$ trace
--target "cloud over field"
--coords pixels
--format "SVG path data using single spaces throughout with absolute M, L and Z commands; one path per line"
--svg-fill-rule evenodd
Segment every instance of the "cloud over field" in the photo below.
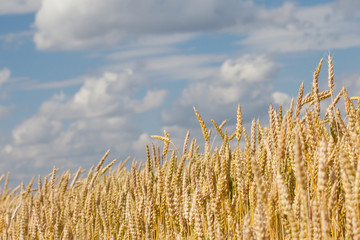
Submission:
M 66 0 L 61 1 L 53 0 L 48 0 L 43 2 L 41 9 L 37 13 L 35 25 L 38 30 L 34 38 L 36 44 L 39 49 L 80 49 L 95 46 L 112 46 L 119 41 L 127 41 L 129 37 L 141 35 L 170 35 L 176 33 L 191 33 L 211 31 L 215 31 L 242 21 L 250 22 L 254 16 L 253 12 L 253 4 L 249 1 L 245 1 L 227 0 L 226 3 L 213 0 L 200 0 L 170 1 L 152 0 L 148 1 L 140 0 L 131 1 L 129 0 L 110 0 L 98 1 L 82 0 L 78 1 Z
M 95 161 L 93 156 L 91 162 L 85 162 L 92 156 L 110 147 L 117 154 L 128 154 L 139 150 L 133 148 L 133 142 L 140 142 L 146 139 L 134 122 L 135 115 L 143 114 L 162 105 L 167 95 L 167 90 L 153 88 L 145 90 L 142 97 L 135 97 L 145 80 L 141 74 L 133 73 L 130 69 L 119 73 L 107 72 L 97 78 L 88 78 L 73 96 L 67 96 L 62 93 L 56 94 L 50 99 L 44 102 L 33 116 L 25 120 L 13 130 L 12 135 L 13 139 L 12 143 L 4 147 L 2 152 L 7 159 L 14 159 L 18 168 L 30 162 L 39 168 L 43 167 L 50 168 L 54 163 L 65 168 L 77 166 L 87 166 Z
M 206 114 L 207 124 L 213 125 L 208 121 L 212 118 L 219 123 L 225 120 L 230 120 L 227 126 L 233 125 L 236 114 L 237 105 L 241 103 L 244 119 L 244 123 L 248 123 L 255 117 L 266 118 L 269 103 L 279 104 L 285 98 L 289 98 L 287 94 L 283 93 L 276 93 L 274 99 L 272 85 L 271 83 L 276 77 L 279 67 L 269 56 L 263 55 L 245 55 L 234 59 L 229 59 L 224 62 L 219 69 L 217 74 L 211 78 L 205 79 L 190 83 L 182 92 L 181 96 L 174 102 L 171 110 L 163 111 L 162 116 L 164 124 L 164 129 L 170 129 L 181 136 L 185 135 L 187 129 L 191 129 L 201 135 L 195 115 L 192 106 L 196 106 L 200 113 Z
M 134 68 L 116 72 L 107 71 L 98 77 L 87 77 L 78 91 L 68 96 L 62 92 L 43 102 L 35 114 L 18 125 L 12 132 L 12 143 L 3 148 L 2 153 L 6 158 L 16 160 L 19 169 L 28 162 L 32 162 L 37 168 L 51 168 L 52 164 L 61 165 L 65 168 L 83 165 L 89 165 L 94 155 L 110 147 L 116 155 L 128 153 L 143 157 L 146 143 L 150 143 L 149 133 L 137 125 L 137 119 L 142 119 L 149 125 L 154 124 L 148 114 L 153 110 L 157 110 L 155 114 L 161 114 L 161 122 L 160 127 L 169 131 L 175 139 L 183 138 L 187 130 L 192 129 L 195 134 L 199 129 L 192 107 L 193 105 L 209 117 L 219 121 L 233 117 L 238 103 L 242 104 L 244 113 L 250 117 L 244 117 L 245 123 L 259 115 L 265 115 L 269 102 L 273 101 L 271 81 L 276 77 L 279 67 L 268 55 L 251 55 L 247 54 L 233 59 L 226 59 L 211 76 L 195 78 L 180 92 L 180 96 L 168 104 L 170 109 L 166 107 L 165 103 L 169 96 L 169 89 L 152 87 L 147 88 L 147 82 L 152 81 L 149 76 L 157 71 L 162 72 L 162 68 L 158 69 L 156 62 L 146 68 Z M 178 66 L 175 61 L 168 61 L 174 65 L 174 72 L 186 62 L 179 58 Z M 283 93 L 276 93 L 278 101 L 282 101 L 287 95 Z
M 276 8 L 266 8 L 251 1 L 244 1 L 228 0 L 224 2 L 213 0 L 203 0 L 167 1 L 153 0 L 149 1 L 139 0 L 133 1 L 123 0 L 119 1 L 111 0 L 98 1 L 82 0 L 77 1 L 67 0 L 60 1 L 54 0 L 45 0 L 37 13 L 34 25 L 36 30 L 34 40 L 38 49 L 48 50 L 64 49 L 68 50 L 94 48 L 110 48 L 120 46 L 136 44 L 141 45 L 148 44 L 153 41 L 160 43 L 165 39 L 170 39 L 173 43 L 186 41 L 200 34 L 211 32 L 236 34 L 242 37 L 238 44 L 254 50 L 264 52 L 288 52 L 312 50 L 326 50 L 334 48 L 346 48 L 360 45 L 359 21 L 355 21 L 360 14 L 353 6 L 358 5 L 357 1 L 345 0 L 311 6 L 300 6 L 292 2 L 285 2 Z

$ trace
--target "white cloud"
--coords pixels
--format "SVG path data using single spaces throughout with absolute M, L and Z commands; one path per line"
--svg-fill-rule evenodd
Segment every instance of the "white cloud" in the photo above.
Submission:
M 348 2 L 356 2 L 354 1 L 340 1 L 331 3 L 323 4 L 312 6 L 300 7 L 293 4 L 285 4 L 280 8 L 273 10 L 264 10 L 261 14 L 260 18 L 269 19 L 269 22 L 263 26 L 250 30 L 247 37 L 240 41 L 239 44 L 243 45 L 249 49 L 262 52 L 291 52 L 311 50 L 325 50 L 341 48 L 347 48 L 360 46 L 360 33 L 358 30 L 360 26 L 357 16 L 360 12 L 356 10 L 351 18 L 347 12 L 351 11 L 348 7 L 355 8 Z
M 14 129 L 13 134 L 14 143 L 18 145 L 21 144 L 25 144 L 42 143 L 46 142 L 50 140 L 59 133 L 62 128 L 62 123 L 57 120 L 53 120 L 49 119 L 44 116 L 35 116 L 22 122 L 19 126 Z
M 138 156 L 142 156 L 141 155 L 145 156 L 146 150 L 145 146 L 150 144 L 149 143 L 152 141 L 150 137 L 147 133 L 142 133 L 136 140 L 132 142 L 132 148 L 135 152 L 137 157 Z
M 335 82 L 335 89 L 338 93 L 341 90 L 342 86 L 345 86 L 348 92 L 349 96 L 349 97 L 354 96 L 360 96 L 360 74 L 345 74 L 341 76 L 340 76 L 338 81 Z
M 162 112 L 162 118 L 166 127 L 179 126 L 186 128 L 192 128 L 196 122 L 196 118 L 188 116 L 194 116 L 192 106 L 195 106 L 199 111 L 207 114 L 209 118 L 212 118 L 217 121 L 221 121 L 230 117 L 228 116 L 233 116 L 238 104 L 241 104 L 245 116 L 244 121 L 249 121 L 254 117 L 260 117 L 266 115 L 266 110 L 273 99 L 271 98 L 272 92 L 271 80 L 275 79 L 278 67 L 272 59 L 264 55 L 245 55 L 236 59 L 229 59 L 224 62 L 217 75 L 210 78 L 192 82 L 183 90 L 181 95 L 173 105 L 172 110 Z
M 139 105 L 138 99 L 133 99 L 133 95 L 144 81 L 143 77 L 139 74 L 134 74 L 130 71 L 124 71 L 120 73 L 106 72 L 99 78 L 92 78 L 90 77 L 85 80 L 79 91 L 69 98 L 65 96 L 57 95 L 52 99 L 43 103 L 39 110 L 39 113 L 59 119 L 72 119 L 81 117 L 88 118 L 103 116 L 118 111 L 127 113 L 132 110 L 133 106 L 137 104 Z M 152 90 L 148 90 L 146 94 L 149 94 Z
M 194 80 L 198 79 L 207 78 L 215 74 L 218 68 L 210 65 L 219 62 L 223 60 L 224 56 L 220 55 L 204 54 L 197 54 L 195 55 L 177 55 L 154 58 L 146 63 L 146 68 L 151 71 L 155 72 L 159 72 L 168 78 L 177 79 L 185 79 Z
M 310 6 L 299 6 L 292 2 L 285 2 L 280 7 L 268 9 L 249 1 L 228 0 L 226 4 L 213 0 L 201 0 L 169 1 L 153 0 L 149 1 L 139 0 L 134 1 L 124 0 L 107 0 L 91 2 L 87 0 L 74 1 L 70 0 L 45 0 L 37 13 L 34 25 L 36 30 L 34 41 L 38 49 L 66 49 L 107 48 L 117 46 L 164 46 L 186 41 L 207 32 L 212 32 L 238 34 L 242 39 L 238 43 L 257 52 L 289 52 L 311 50 L 325 50 L 337 48 L 348 48 L 360 45 L 359 21 L 360 11 L 356 10 L 359 3 L 355 0 L 343 0 Z
M 0 9 L 0 15 L 7 14 L 22 14 L 30 12 L 34 12 L 39 9 L 41 4 L 42 0 L 1 0 Z
M 235 59 L 230 59 L 224 62 L 221 68 L 221 75 L 223 80 L 228 81 L 233 83 L 236 82 L 260 82 L 267 81 L 273 78 L 273 75 L 277 72 L 277 68 L 276 64 L 268 59 L 265 55 L 255 56 L 250 55 L 246 55 L 241 58 Z
M 264 55 L 255 56 L 249 55 L 245 55 L 236 59 L 230 59 L 225 61 L 220 68 L 220 74 L 213 79 L 200 82 L 196 82 L 183 91 L 183 96 L 179 102 L 183 105 L 193 105 L 193 102 L 199 102 L 209 103 L 213 108 L 213 104 L 225 104 L 234 103 L 245 97 L 249 100 L 261 97 L 261 92 L 259 91 L 264 83 L 268 82 L 274 78 L 277 72 L 278 66 L 270 59 Z
M 206 80 L 208 81 L 197 82 L 189 85 L 183 92 L 182 96 L 179 102 L 182 106 L 188 106 L 195 105 L 192 103 L 196 102 L 203 105 L 209 105 L 209 108 L 213 104 L 225 104 L 232 103 L 238 100 L 242 93 L 244 93 L 238 86 L 234 85 L 224 85 L 224 83 L 220 81 L 216 81 Z M 204 103 L 200 102 L 204 101 Z
M 0 70 L 0 87 L 6 82 L 10 80 L 11 72 L 8 68 L 2 68 L 4 69 Z
M 158 35 L 189 34 L 206 31 L 215 31 L 233 25 L 237 22 L 242 21 L 250 22 L 253 15 L 253 4 L 249 1 L 243 1 L 229 0 L 225 3 L 214 0 L 187 0 L 183 1 L 141 0 L 132 1 L 126 0 L 119 1 L 115 0 L 92 1 L 88 0 L 64 0 L 60 1 L 54 0 L 45 0 L 42 5 L 36 16 L 35 26 L 37 30 L 34 40 L 39 49 L 81 49 L 95 46 L 98 47 L 104 47 L 113 46 L 120 41 L 129 42 L 129 36 L 134 41 L 132 37 L 137 36 L 150 35 Z
M 291 102 L 291 98 L 288 94 L 281 92 L 273 92 L 272 95 L 273 103 L 277 104 L 278 105 L 283 105 L 281 106 L 287 108 L 289 107 Z
M 151 109 L 161 106 L 165 99 L 168 93 L 167 90 L 162 89 L 160 90 L 149 90 L 141 101 L 135 101 L 132 107 L 133 109 L 136 113 L 140 113 L 145 112 Z
M 118 69 L 123 69 L 127 68 L 132 69 L 137 69 L 151 78 L 153 82 L 165 82 L 179 80 L 185 80 L 194 81 L 211 77 L 217 73 L 218 69 L 217 65 L 226 59 L 226 55 L 214 54 L 191 54 L 187 55 L 181 54 L 170 54 L 168 55 L 160 56 L 142 57 L 135 59 L 130 59 L 126 61 L 117 62 L 103 67 L 103 71 L 115 71 Z
M 50 169 L 55 162 L 59 166 L 68 167 L 92 165 L 86 160 L 110 147 L 115 154 L 126 154 L 139 152 L 140 145 L 133 149 L 136 144 L 142 144 L 146 139 L 142 136 L 141 128 L 134 123 L 134 118 L 139 116 L 162 105 L 167 95 L 167 91 L 163 89 L 142 89 L 144 79 L 141 75 L 130 70 L 126 70 L 122 72 L 106 72 L 98 78 L 87 78 L 79 90 L 73 96 L 67 96 L 63 93 L 56 94 L 50 99 L 42 103 L 37 112 L 31 117 L 25 120 L 14 129 L 12 133 L 13 141 L 2 149 L 1 154 L 8 159 L 15 161 L 20 169 L 22 165 L 32 162 L 36 168 Z M 145 92 L 143 97 L 138 96 L 140 90 Z
M 196 138 L 201 147 L 203 142 L 201 129 L 193 110 L 192 106 L 196 107 L 203 119 L 208 129 L 212 129 L 212 138 L 211 142 L 213 147 L 220 144 L 221 138 L 217 134 L 210 120 L 213 119 L 219 124 L 224 120 L 228 120 L 223 130 L 227 130 L 230 135 L 235 128 L 237 104 L 240 104 L 242 108 L 244 126 L 249 130 L 253 118 L 260 119 L 261 124 L 269 124 L 267 119 L 269 104 L 283 104 L 283 108 L 288 108 L 290 103 L 289 96 L 283 93 L 273 91 L 272 85 L 280 68 L 270 56 L 264 55 L 252 55 L 246 54 L 237 58 L 225 60 L 218 70 L 218 73 L 209 78 L 193 81 L 183 90 L 181 95 L 173 102 L 171 108 L 162 112 L 163 128 L 169 133 L 171 138 L 178 148 L 181 148 L 187 131 L 190 130 L 192 136 Z

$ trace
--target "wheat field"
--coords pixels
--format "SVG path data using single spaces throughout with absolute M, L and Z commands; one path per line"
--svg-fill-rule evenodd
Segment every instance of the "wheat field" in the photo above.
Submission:
M 195 137 L 192 141 L 187 133 L 182 149 L 174 145 L 166 130 L 163 136 L 151 136 L 162 146 L 147 146 L 146 164 L 133 161 L 130 171 L 123 168 L 128 159 L 115 167 L 116 160 L 104 165 L 109 150 L 97 165 L 86 171 L 80 168 L 74 175 L 69 171 L 59 174 L 56 168 L 47 176 L 35 178 L 27 185 L 22 184 L 14 189 L 8 189 L 9 174 L 1 176 L 2 187 L 0 194 L 0 239 L 222 239 L 358 239 L 360 235 L 360 105 L 360 97 L 349 97 L 345 87 L 338 93 L 334 93 L 334 78 L 332 58 L 328 56 L 328 90 L 319 91 L 318 79 L 323 60 L 319 64 L 313 74 L 311 92 L 304 95 L 304 83 L 300 87 L 297 99 L 292 99 L 290 108 L 285 112 L 281 106 L 277 109 L 270 105 L 268 126 L 261 126 L 260 122 L 253 120 L 249 134 L 243 125 L 240 104 L 236 114 L 236 129 L 233 133 L 226 130 L 226 121 L 220 124 L 213 121 L 212 132 L 194 107 L 195 113 L 203 133 L 204 146 L 200 147 Z M 220 146 L 211 146 L 215 136 L 222 139 Z M 345 104 L 345 111 L 340 113 L 338 105 Z M 329 104 L 323 108 L 325 98 Z

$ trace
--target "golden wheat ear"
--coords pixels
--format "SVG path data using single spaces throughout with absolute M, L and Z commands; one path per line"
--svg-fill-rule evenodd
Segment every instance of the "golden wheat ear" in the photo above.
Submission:
M 333 65 L 332 58 L 329 52 L 328 59 L 328 86 L 331 92 L 333 92 L 334 88 L 334 76 Z
M 242 125 L 243 127 L 242 120 L 242 115 L 241 108 L 240 104 L 238 104 L 237 113 L 236 129 L 235 131 L 236 137 L 238 142 L 240 142 L 240 141 L 242 134 Z
M 297 118 L 299 116 L 302 105 L 302 100 L 304 88 L 304 82 L 302 82 L 300 86 L 298 95 L 297 100 L 295 114 L 295 116 L 293 117 Z
M 316 115 L 319 116 L 320 116 L 320 101 L 319 92 L 318 79 L 322 64 L 323 60 L 323 58 L 322 58 L 319 63 L 316 70 L 315 71 L 313 77 L 312 89 L 312 93 L 315 110 Z
M 195 106 L 193 108 L 195 112 L 197 118 L 202 130 L 204 137 L 205 141 L 208 142 L 209 140 L 209 133 L 204 122 L 199 113 L 196 109 Z
M 152 138 L 160 140 L 164 142 L 164 146 L 162 154 L 162 158 L 164 159 L 168 151 L 168 148 L 171 141 L 169 137 L 169 136 L 165 130 L 164 131 L 164 135 L 166 136 L 152 135 L 151 138 Z
M 224 135 L 221 129 L 213 119 L 211 119 L 211 121 L 213 124 L 218 134 L 221 136 L 222 140 L 224 140 Z

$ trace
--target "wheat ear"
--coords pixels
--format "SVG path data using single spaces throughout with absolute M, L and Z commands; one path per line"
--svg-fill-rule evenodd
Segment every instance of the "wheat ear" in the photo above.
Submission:
M 209 134 L 205 124 L 199 113 L 196 109 L 197 108 L 193 107 L 194 110 L 197 118 L 201 127 L 204 137 L 205 141 L 208 142 L 209 140 Z

